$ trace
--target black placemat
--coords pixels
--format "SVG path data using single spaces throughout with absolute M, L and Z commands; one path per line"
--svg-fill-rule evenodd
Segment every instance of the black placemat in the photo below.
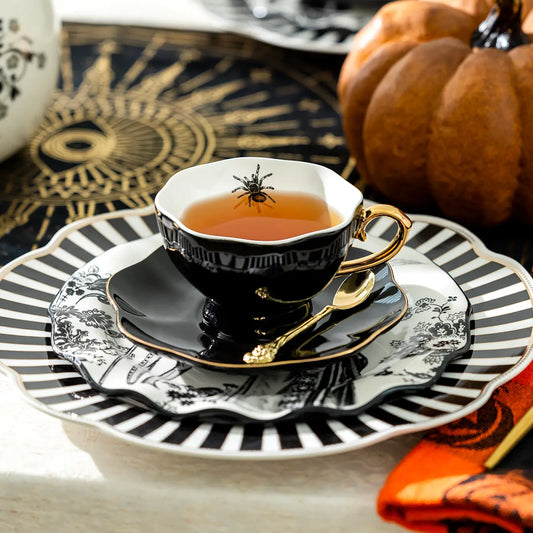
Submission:
M 25 149 L 0 166 L 0 262 L 5 263 L 29 249 L 43 245 L 60 228 L 72 220 L 107 211 L 148 205 L 165 181 L 179 169 L 213 160 L 246 155 L 299 159 L 325 165 L 346 176 L 350 174 L 349 156 L 344 145 L 334 86 L 341 59 L 294 53 L 229 35 L 114 26 L 66 25 L 61 55 L 61 76 L 58 89 L 39 129 Z

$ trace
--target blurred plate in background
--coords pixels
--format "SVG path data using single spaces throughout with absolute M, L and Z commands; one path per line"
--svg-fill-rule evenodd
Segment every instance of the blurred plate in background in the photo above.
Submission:
M 297 50 L 336 54 L 345 54 L 349 51 L 354 34 L 362 28 L 385 2 L 381 0 L 202 0 L 204 7 L 216 15 L 221 29 L 243 35 L 274 45 Z

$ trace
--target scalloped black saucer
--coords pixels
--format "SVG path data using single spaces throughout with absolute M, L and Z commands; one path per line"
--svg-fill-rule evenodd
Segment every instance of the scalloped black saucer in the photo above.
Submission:
M 335 311 L 308 332 L 296 337 L 282 348 L 273 362 L 260 365 L 247 365 L 241 357 L 266 338 L 251 331 L 248 325 L 230 335 L 218 331 L 209 318 L 212 310 L 212 304 L 178 272 L 163 247 L 159 247 L 144 260 L 120 270 L 109 279 L 107 286 L 108 296 L 116 311 L 118 327 L 130 339 L 146 346 L 174 354 L 191 362 L 210 368 L 252 370 L 308 364 L 324 364 L 352 354 L 398 322 L 407 310 L 407 297 L 396 283 L 389 265 L 384 264 L 373 269 L 376 280 L 372 293 L 364 303 L 350 311 Z M 335 293 L 343 278 L 339 277 L 311 301 L 311 312 L 315 312 L 332 302 Z M 271 332 L 270 338 L 282 332 L 284 328 L 279 326 Z M 362 252 L 353 249 L 353 258 Z M 233 311 L 225 309 L 219 315 Z M 367 363 L 361 360 L 361 368 Z

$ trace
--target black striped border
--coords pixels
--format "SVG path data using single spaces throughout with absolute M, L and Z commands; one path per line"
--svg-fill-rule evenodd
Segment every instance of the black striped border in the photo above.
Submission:
M 158 230 L 152 207 L 101 215 L 73 223 L 61 230 L 46 247 L 28 253 L 0 270 L 0 362 L 32 405 L 54 416 L 95 426 L 117 437 L 146 446 L 175 452 L 214 457 L 272 459 L 329 454 L 356 449 L 401 434 L 427 429 L 455 420 L 480 407 L 495 388 L 509 380 L 529 364 L 532 357 L 533 305 L 533 283 L 526 271 L 514 260 L 489 252 L 475 236 L 460 226 L 434 217 L 412 216 L 414 223 L 408 245 L 429 257 L 452 275 L 471 300 L 473 310 L 472 349 L 449 365 L 440 379 L 429 389 L 372 407 L 362 415 L 264 424 L 259 423 L 241 424 L 200 422 L 192 418 L 181 421 L 171 420 L 148 409 L 105 396 L 91 389 L 70 363 L 57 357 L 51 348 L 50 329 L 47 308 L 58 290 L 75 270 L 112 246 L 150 235 Z M 375 236 L 390 238 L 395 230 L 393 225 L 383 218 L 368 231 Z

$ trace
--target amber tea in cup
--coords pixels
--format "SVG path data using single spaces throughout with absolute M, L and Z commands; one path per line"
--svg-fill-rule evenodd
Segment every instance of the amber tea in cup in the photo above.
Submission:
M 338 225 L 342 220 L 342 216 L 321 197 L 305 193 L 280 191 L 273 197 L 265 191 L 260 203 L 245 193 L 241 195 L 227 194 L 194 203 L 184 211 L 182 221 L 186 226 L 195 231 L 211 235 L 263 241 L 275 241 L 294 237 L 304 234 L 322 230 Z

